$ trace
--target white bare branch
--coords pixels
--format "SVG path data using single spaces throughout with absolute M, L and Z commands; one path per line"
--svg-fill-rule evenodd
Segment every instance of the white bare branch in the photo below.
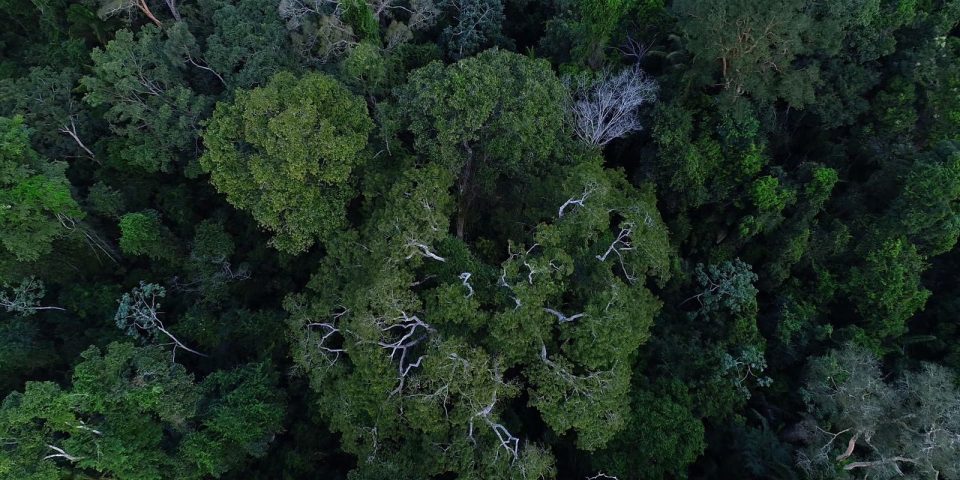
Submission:
M 380 329 L 386 337 L 397 337 L 391 340 L 382 340 L 377 343 L 380 347 L 388 351 L 391 360 L 398 359 L 398 385 L 391 395 L 400 393 L 403 389 L 407 377 L 413 368 L 419 367 L 425 355 L 418 356 L 415 360 L 411 360 L 411 351 L 425 340 L 434 329 L 428 324 L 415 315 L 408 315 L 405 311 L 400 311 L 400 317 L 392 319 L 390 323 L 380 321 Z
M 574 131 L 581 140 L 589 144 L 602 147 L 613 140 L 642 129 L 637 111 L 642 105 L 655 101 L 658 89 L 657 83 L 638 67 L 634 66 L 614 75 L 609 71 L 603 72 L 598 79 L 591 82 L 584 80 L 579 81 L 574 88 L 575 99 L 571 107 L 574 120 Z
M 143 334 L 155 338 L 162 335 L 168 338 L 174 346 L 173 355 L 173 361 L 178 347 L 196 355 L 205 357 L 209 356 L 185 345 L 167 329 L 159 317 L 160 304 L 159 299 L 165 296 L 165 289 L 157 285 L 141 282 L 140 286 L 129 293 L 123 295 L 115 317 L 117 326 L 125 330 L 132 336 Z
M 415 240 L 410 240 L 406 243 L 406 247 L 414 249 L 414 251 L 407 255 L 404 259 L 412 259 L 416 254 L 431 259 L 445 263 L 446 259 L 432 252 L 429 246 Z
M 102 432 L 96 429 L 90 427 L 86 425 L 86 423 L 82 420 L 77 420 L 79 421 L 79 425 L 75 425 L 74 428 L 91 432 L 92 433 L 99 436 L 102 435 Z
M 603 263 L 611 253 L 616 254 L 622 269 L 628 281 L 633 282 L 637 279 L 635 276 L 626 266 L 624 262 L 623 252 L 636 250 L 632 243 L 631 235 L 633 234 L 635 226 L 632 222 L 626 222 L 621 225 L 618 235 L 602 255 L 597 255 L 596 258 Z
M 207 65 L 199 63 L 195 61 L 190 53 L 186 51 L 186 57 L 189 63 L 194 66 L 203 70 L 205 70 L 213 74 L 220 81 L 222 85 L 226 86 L 227 85 L 225 81 L 221 75 L 212 68 Z
M 543 310 L 548 313 L 557 317 L 559 323 L 563 323 L 572 322 L 580 318 L 586 317 L 586 313 L 581 313 L 575 314 L 569 317 L 562 313 L 556 310 L 549 308 L 544 308 Z
M 52 306 L 41 306 L 40 301 L 46 292 L 42 282 L 33 277 L 27 277 L 21 281 L 19 285 L 12 287 L 12 296 L 5 291 L 0 291 L 0 307 L 2 307 L 8 312 L 14 312 L 25 315 L 29 315 L 38 311 L 48 310 L 65 311 L 63 308 Z M 4 289 L 8 286 L 4 285 Z
M 96 160 L 95 154 L 87 147 L 79 137 L 75 123 L 75 117 L 71 115 L 69 119 L 69 125 L 65 125 L 60 128 L 59 131 L 71 137 L 78 146 L 80 148 L 88 155 L 90 159 Z
M 469 282 L 470 277 L 473 275 L 469 272 L 462 272 L 459 276 L 459 278 L 462 282 L 462 284 L 468 291 L 465 298 L 471 298 L 474 294 L 474 289 Z
M 594 185 L 587 185 L 584 189 L 580 197 L 578 198 L 571 198 L 566 201 L 559 209 L 558 214 L 558 218 L 563 218 L 564 215 L 567 208 L 573 206 L 583 207 L 586 200 L 594 193 L 595 187 Z
M 498 280 L 497 285 L 501 287 L 507 288 L 510 292 L 515 293 L 511 298 L 515 301 L 515 308 L 519 308 L 523 305 L 519 298 L 515 294 L 516 293 L 512 286 L 506 281 L 506 269 L 502 267 L 501 275 Z
M 478 417 L 484 421 L 498 438 L 500 446 L 512 455 L 512 461 L 516 461 L 519 455 L 519 449 L 520 439 L 512 435 L 505 426 L 493 420 L 492 412 L 496 405 L 497 399 L 497 393 L 495 390 L 493 396 L 491 403 L 484 407 L 479 411 L 474 414 L 474 418 Z M 468 436 L 473 440 L 474 421 L 472 418 L 469 423 Z
M 48 444 L 47 447 L 53 450 L 58 453 L 48 455 L 42 458 L 45 460 L 47 459 L 58 458 L 63 458 L 71 462 L 75 462 L 84 458 L 85 457 L 80 457 L 74 456 L 68 453 L 61 448 Z
M 598 472 L 596 475 L 589 477 L 586 478 L 586 480 L 618 480 L 618 477 L 609 475 L 602 472 Z
M 336 323 L 350 311 L 344 307 L 340 312 L 333 314 L 331 320 L 326 322 L 313 322 L 306 324 L 306 329 L 319 329 L 319 337 L 315 341 L 315 346 L 330 367 L 336 364 L 342 355 L 346 353 L 345 349 L 332 346 L 335 342 L 338 336 L 342 339 L 342 332 Z
M 595 395 L 611 388 L 615 376 L 613 367 L 607 371 L 597 371 L 584 375 L 579 375 L 572 372 L 566 367 L 550 359 L 547 353 L 546 346 L 542 344 L 540 355 L 541 360 L 547 367 L 551 373 L 561 380 L 566 389 L 565 394 L 565 398 L 569 400 L 571 397 L 586 398 L 593 398 Z

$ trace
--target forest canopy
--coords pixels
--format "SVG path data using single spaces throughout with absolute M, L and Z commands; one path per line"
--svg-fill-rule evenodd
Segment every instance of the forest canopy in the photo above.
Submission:
M 960 478 L 960 0 L 0 0 L 0 339 L 0 478 L 5 479 L 709 479 Z

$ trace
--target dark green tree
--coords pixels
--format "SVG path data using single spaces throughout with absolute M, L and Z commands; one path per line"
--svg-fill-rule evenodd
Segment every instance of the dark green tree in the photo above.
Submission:
M 64 174 L 67 165 L 61 162 L 53 162 L 43 158 L 29 144 L 29 132 L 21 117 L 8 118 L 0 116 L 0 243 L 7 255 L 18 261 L 33 261 L 50 252 L 54 240 L 69 234 L 63 223 L 71 219 L 83 219 L 83 213 L 72 196 L 70 186 Z

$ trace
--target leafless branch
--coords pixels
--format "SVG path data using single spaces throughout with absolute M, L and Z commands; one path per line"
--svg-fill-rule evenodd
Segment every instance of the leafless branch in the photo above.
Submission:
M 557 317 L 559 323 L 563 323 L 572 322 L 578 319 L 586 316 L 586 313 L 579 313 L 568 317 L 564 314 L 556 310 L 549 308 L 544 308 L 543 310 L 548 313 Z
M 637 111 L 642 105 L 655 101 L 658 89 L 656 82 L 637 67 L 632 67 L 615 74 L 608 71 L 603 72 L 599 78 L 592 82 L 581 80 L 574 89 L 575 99 L 571 107 L 574 119 L 574 130 L 577 136 L 586 143 L 602 147 L 613 140 L 642 129 Z

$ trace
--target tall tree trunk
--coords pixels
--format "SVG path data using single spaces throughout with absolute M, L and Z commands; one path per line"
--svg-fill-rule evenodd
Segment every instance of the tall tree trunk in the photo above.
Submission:
M 147 17 L 158 26 L 162 28 L 162 24 L 153 14 L 150 10 L 145 0 L 141 0 L 137 3 L 137 7 L 140 8 Z

